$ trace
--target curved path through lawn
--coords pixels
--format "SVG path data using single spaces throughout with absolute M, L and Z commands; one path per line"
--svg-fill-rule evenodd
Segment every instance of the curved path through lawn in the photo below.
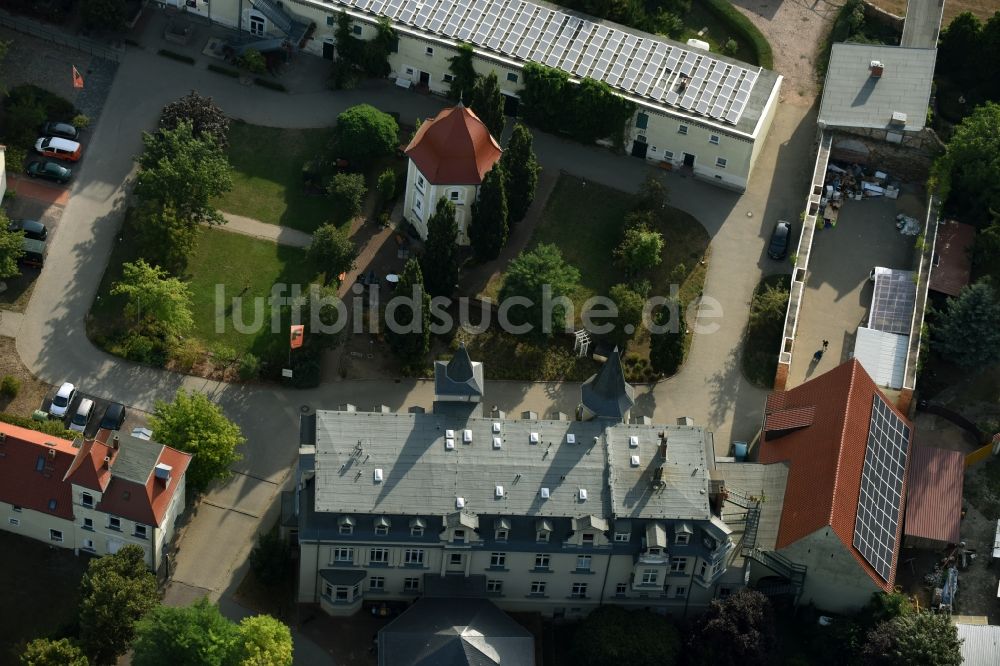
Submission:
M 181 603 L 207 592 L 214 598 L 238 584 L 235 568 L 243 566 L 254 535 L 284 482 L 297 453 L 297 418 L 301 407 L 330 408 L 348 401 L 364 408 L 383 403 L 396 410 L 415 404 L 431 406 L 432 384 L 418 381 L 330 381 L 313 390 L 291 390 L 268 385 L 228 385 L 125 362 L 98 349 L 87 339 L 85 322 L 121 223 L 126 183 L 141 145 L 140 132 L 153 128 L 163 105 L 194 89 L 212 96 L 227 113 L 256 124 L 287 127 L 317 127 L 331 124 L 340 111 L 363 100 L 388 111 L 399 111 L 404 122 L 434 114 L 444 101 L 403 91 L 382 83 L 361 90 L 290 95 L 246 87 L 206 71 L 170 61 L 149 52 L 130 49 L 120 69 L 49 252 L 49 259 L 23 317 L 5 317 L 3 330 L 16 334 L 18 352 L 28 369 L 50 384 L 70 380 L 93 393 L 149 411 L 157 399 L 169 400 L 180 386 L 208 393 L 244 431 L 249 439 L 232 480 L 210 492 L 184 535 L 167 601 Z M 637 412 L 665 422 L 685 415 L 714 430 L 717 450 L 724 451 L 730 439 L 752 437 L 759 423 L 765 393 L 742 379 L 738 357 L 750 296 L 762 272 L 788 270 L 763 258 L 763 245 L 775 219 L 795 214 L 807 187 L 814 119 L 798 107 L 782 106 L 747 195 L 740 196 L 669 174 L 673 204 L 700 219 L 713 237 L 711 261 L 704 293 L 719 301 L 723 314 L 717 334 L 696 336 L 689 358 L 680 375 L 651 387 L 637 388 Z M 649 170 L 641 161 L 538 134 L 535 147 L 544 168 L 564 171 L 626 190 L 635 190 Z M 523 410 L 572 412 L 578 401 L 578 384 L 489 382 L 487 402 L 515 414 Z

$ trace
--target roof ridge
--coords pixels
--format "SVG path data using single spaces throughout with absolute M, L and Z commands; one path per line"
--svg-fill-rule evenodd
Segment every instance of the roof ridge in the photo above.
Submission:
M 845 401 L 842 424 L 838 439 L 837 457 L 834 472 L 830 510 L 828 517 L 828 525 L 833 526 L 834 516 L 837 504 L 839 486 L 841 480 L 840 476 L 842 464 L 844 445 L 850 411 L 849 406 L 856 387 L 857 369 L 860 365 L 856 358 L 849 360 L 851 374 Z M 867 455 L 867 441 L 864 449 Z M 855 504 L 855 519 L 857 506 Z M 846 546 L 853 547 L 851 543 Z

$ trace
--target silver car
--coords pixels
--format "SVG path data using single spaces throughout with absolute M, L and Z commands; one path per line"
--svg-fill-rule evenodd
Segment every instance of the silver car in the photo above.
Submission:
M 71 404 L 76 396 L 77 391 L 74 385 L 69 382 L 64 382 L 60 387 L 52 401 L 49 410 L 50 416 L 60 418 L 65 417 Z
M 80 402 L 74 415 L 69 425 L 69 430 L 82 433 L 84 432 L 92 417 L 94 408 L 94 404 L 93 400 L 84 398 Z

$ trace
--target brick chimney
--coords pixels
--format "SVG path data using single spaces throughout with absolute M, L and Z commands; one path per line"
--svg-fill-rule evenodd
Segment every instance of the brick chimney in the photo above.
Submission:
M 877 60 L 871 60 L 869 68 L 871 73 L 871 77 L 876 79 L 881 77 L 884 71 L 884 66 L 882 62 Z

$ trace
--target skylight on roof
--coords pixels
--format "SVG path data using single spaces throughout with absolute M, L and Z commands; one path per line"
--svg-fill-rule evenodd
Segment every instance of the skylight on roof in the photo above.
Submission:
M 383 468 L 376 468 L 374 471 L 374 482 L 378 483 L 383 481 Z
M 498 449 L 502 448 L 502 441 L 500 437 L 494 435 L 493 440 L 493 447 L 494 449 Z
M 539 433 L 537 432 L 531 432 L 529 435 L 529 443 L 532 444 L 538 444 L 539 442 Z
M 630 435 L 632 436 L 629 436 L 629 446 L 630 448 L 634 448 L 639 446 L 639 441 L 638 436 L 634 435 Z
M 465 507 L 465 499 L 466 498 L 458 496 L 460 497 L 456 497 L 456 508 L 461 509 Z
M 446 438 L 445 441 L 445 446 L 446 450 L 453 450 L 455 447 L 455 440 L 452 438 Z
M 452 429 L 447 429 L 445 433 L 445 437 L 448 438 L 454 439 L 455 435 L 455 431 Z
M 587 499 L 588 494 L 586 489 L 582 488 L 580 488 L 578 492 L 578 496 L 580 501 L 586 501 Z
M 541 498 L 546 499 L 550 498 L 550 489 L 547 487 L 542 487 L 540 490 L 540 494 Z
M 638 467 L 640 464 L 640 459 L 639 455 L 631 455 L 630 458 L 630 465 L 633 467 Z
M 501 485 L 496 485 L 495 488 L 495 497 L 498 498 L 502 498 L 504 495 L 504 487 Z
M 569 432 L 566 436 L 566 442 L 569 444 L 574 444 L 576 443 L 576 439 L 575 434 Z
M 463 442 L 468 444 L 472 442 L 472 429 L 464 429 L 463 432 Z
M 492 425 L 492 432 L 495 434 L 499 434 L 501 431 L 501 426 L 500 422 L 493 422 Z

